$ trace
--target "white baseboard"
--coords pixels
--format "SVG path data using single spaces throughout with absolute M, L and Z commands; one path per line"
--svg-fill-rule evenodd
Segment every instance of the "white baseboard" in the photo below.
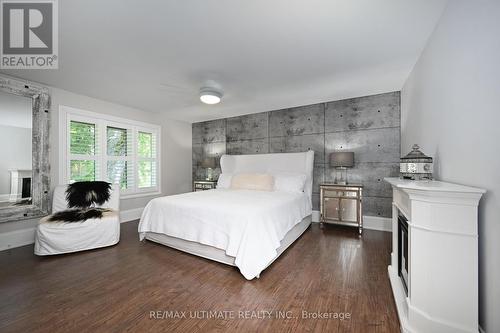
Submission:
M 0 233 L 0 251 L 22 246 L 28 245 L 34 243 L 35 235 L 35 228 L 28 228 L 2 233 Z
M 371 216 L 363 216 L 363 228 L 366 229 L 384 231 L 388 232 L 392 232 L 392 219 L 390 218 Z
M 319 223 L 320 217 L 320 212 L 318 211 L 313 210 L 312 213 L 312 222 L 315 223 Z
M 28 228 L 2 233 L 0 233 L 0 251 L 32 244 L 34 243 L 35 236 L 35 232 L 36 228 Z M 120 219 L 121 223 L 137 220 L 141 217 L 142 212 L 144 208 L 137 208 L 135 209 L 126 210 L 120 212 Z
M 120 213 L 120 219 L 121 223 L 133 221 L 139 219 L 140 219 L 141 216 L 144 209 L 144 206 L 143 208 L 139 208 L 122 211 Z
M 0 195 L 0 202 L 6 202 L 10 201 L 10 194 L 4 194 Z
M 392 232 L 391 219 L 391 218 L 378 217 L 372 216 L 363 216 L 363 227 L 364 229 L 375 230 L 381 231 Z M 312 222 L 319 222 L 320 212 L 318 211 L 314 211 L 313 209 L 312 216 Z

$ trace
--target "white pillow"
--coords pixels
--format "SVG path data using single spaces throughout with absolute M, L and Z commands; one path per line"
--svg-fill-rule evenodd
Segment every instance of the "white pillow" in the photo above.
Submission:
M 220 174 L 217 183 L 217 188 L 220 189 L 229 189 L 231 185 L 231 181 L 233 176 L 232 174 L 225 173 L 221 173 L 223 174 Z
M 307 178 L 305 174 L 299 173 L 275 173 L 274 176 L 275 181 L 274 184 L 274 191 L 286 192 L 297 193 L 303 193 L 306 181 Z

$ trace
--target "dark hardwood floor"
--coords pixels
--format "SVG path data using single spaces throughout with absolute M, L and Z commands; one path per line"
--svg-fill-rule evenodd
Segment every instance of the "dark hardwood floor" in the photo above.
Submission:
M 399 332 L 399 324 L 387 274 L 390 254 L 390 233 L 366 230 L 361 238 L 357 238 L 356 229 L 328 226 L 322 229 L 315 223 L 270 267 L 262 273 L 259 280 L 246 281 L 236 268 L 213 262 L 149 242 L 142 243 L 138 241 L 137 222 L 122 223 L 121 243 L 113 247 L 73 254 L 39 258 L 33 255 L 33 245 L 0 252 L 0 332 L 214 332 L 237 331 L 288 332 Z M 332 318 L 314 318 L 319 311 Z M 303 318 L 303 310 L 311 318 Z M 189 318 L 194 315 L 204 319 Z M 344 320 L 334 317 L 344 315 Z M 167 318 L 168 314 L 178 318 Z

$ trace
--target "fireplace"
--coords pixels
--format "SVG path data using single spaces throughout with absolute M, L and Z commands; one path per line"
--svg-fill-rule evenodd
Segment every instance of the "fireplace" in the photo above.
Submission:
M 13 202 L 17 202 L 24 199 L 31 199 L 32 177 L 32 170 L 12 169 L 8 171 L 10 171 L 10 181 L 11 185 L 10 192 L 10 199 L 9 201 Z
M 392 185 L 393 193 L 392 218 L 392 245 L 391 264 L 388 268 L 391 285 L 401 326 L 401 332 L 438 332 L 442 333 L 469 332 L 478 332 L 478 239 L 477 226 L 478 204 L 484 190 L 460 185 L 436 181 L 414 181 L 395 178 L 385 178 Z
M 408 236 L 408 222 L 406 218 L 400 213 L 398 216 L 398 274 L 401 280 L 406 293 L 408 296 L 408 280 L 409 272 L 408 265 L 410 261 L 408 247 L 409 249 Z

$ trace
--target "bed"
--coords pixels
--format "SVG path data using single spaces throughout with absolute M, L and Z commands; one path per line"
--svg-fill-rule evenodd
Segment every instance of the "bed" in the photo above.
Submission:
M 238 267 L 243 276 L 249 280 L 255 278 L 277 258 L 307 229 L 311 222 L 312 204 L 312 182 L 314 152 L 290 153 L 247 155 L 223 155 L 220 162 L 222 174 L 263 173 L 273 174 L 278 173 L 301 174 L 305 175 L 304 192 L 239 190 L 229 189 L 217 189 L 156 198 L 150 201 L 144 210 L 138 228 L 140 240 L 147 240 L 162 244 L 188 253 Z

